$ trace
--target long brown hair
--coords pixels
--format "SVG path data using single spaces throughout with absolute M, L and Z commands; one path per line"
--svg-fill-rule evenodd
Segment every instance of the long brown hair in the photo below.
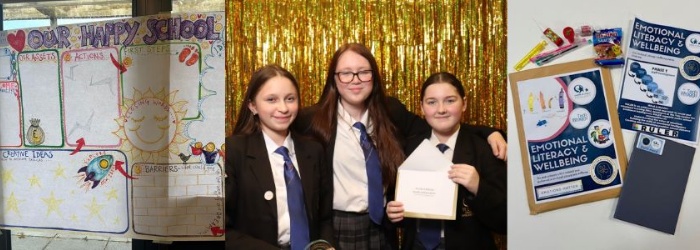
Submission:
M 370 136 L 376 145 L 382 168 L 382 177 L 384 186 L 394 185 L 397 168 L 403 161 L 405 157 L 396 136 L 396 128 L 389 118 L 389 114 L 387 106 L 387 99 L 378 69 L 376 61 L 370 50 L 361 44 L 355 43 L 350 43 L 342 46 L 335 52 L 328 67 L 326 80 L 324 89 L 318 103 L 320 107 L 318 112 L 314 114 L 311 125 L 311 129 L 314 134 L 327 145 L 330 143 L 331 137 L 336 131 L 338 122 L 337 117 L 337 107 L 340 96 L 335 78 L 335 73 L 340 56 L 347 51 L 353 51 L 368 60 L 372 71 L 372 91 L 365 102 L 368 112 L 369 120 L 374 128 Z
M 252 102 L 264 84 L 269 80 L 277 76 L 281 76 L 289 79 L 292 83 L 299 94 L 299 89 L 297 81 L 293 75 L 288 71 L 280 66 L 270 64 L 272 65 L 267 65 L 255 71 L 252 76 L 251 79 L 247 85 L 247 89 L 243 100 L 244 100 L 239 108 L 239 113 L 233 130 L 233 134 L 251 134 L 261 131 L 259 117 L 253 114 L 248 107 L 248 104 Z M 299 104 L 299 100 L 297 97 L 297 104 Z

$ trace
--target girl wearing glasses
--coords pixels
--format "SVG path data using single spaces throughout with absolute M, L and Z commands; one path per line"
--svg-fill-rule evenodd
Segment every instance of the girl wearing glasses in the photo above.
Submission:
M 226 249 L 285 249 L 302 250 L 312 241 L 319 239 L 332 241 L 332 180 L 331 169 L 327 167 L 322 146 L 312 139 L 306 139 L 288 130 L 289 126 L 296 118 L 299 108 L 299 90 L 297 82 L 291 73 L 279 66 L 269 65 L 260 69 L 253 74 L 244 97 L 244 102 L 239 112 L 232 136 L 226 139 L 226 230 Z
M 335 52 L 330 63 L 323 92 L 318 103 L 303 110 L 294 125 L 296 129 L 304 133 L 314 135 L 326 146 L 326 157 L 333 170 L 333 221 L 335 232 L 335 239 L 338 249 L 381 249 L 396 248 L 396 235 L 386 217 L 384 207 L 386 188 L 394 185 L 397 168 L 405 158 L 399 139 L 431 130 L 426 122 L 406 109 L 396 98 L 386 97 L 376 61 L 369 49 L 360 44 L 350 43 L 342 46 Z M 492 141 L 498 155 L 505 159 L 506 143 L 502 136 L 491 128 L 478 131 Z
M 434 74 L 428 78 L 421 88 L 421 109 L 432 130 L 417 136 L 407 139 L 406 153 L 410 154 L 426 138 L 441 151 L 445 157 L 454 163 L 445 180 L 458 184 L 457 204 L 455 208 L 456 220 L 404 219 L 404 209 L 401 201 L 392 201 L 387 204 L 387 216 L 391 221 L 396 223 L 403 221 L 404 233 L 402 249 L 497 249 L 491 232 L 506 233 L 506 164 L 489 153 L 489 146 L 484 140 L 467 131 L 465 127 L 460 125 L 461 117 L 466 108 L 465 92 L 462 83 L 452 74 L 444 72 Z

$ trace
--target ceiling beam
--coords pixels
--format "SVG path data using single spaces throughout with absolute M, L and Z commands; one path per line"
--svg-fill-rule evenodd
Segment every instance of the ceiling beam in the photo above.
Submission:
M 23 8 L 40 6 L 43 7 L 66 6 L 89 5 L 95 5 L 118 4 L 124 4 L 131 3 L 131 0 L 100 0 L 86 1 L 64 0 L 37 0 L 33 1 L 21 0 L 0 0 L 1 1 L 9 1 L 12 3 L 5 3 L 5 9 Z
M 2 4 L 11 4 L 20 3 L 37 2 L 51 2 L 64 1 L 68 1 L 66 0 L 29 0 L 31 1 L 25 0 L 0 0 L 1 3 L 2 1 Z

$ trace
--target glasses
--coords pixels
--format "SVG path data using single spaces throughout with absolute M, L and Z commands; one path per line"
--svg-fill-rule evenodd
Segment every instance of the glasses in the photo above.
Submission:
M 372 70 L 363 70 L 365 71 L 360 71 L 356 73 L 352 72 L 338 72 L 334 73 L 338 76 L 338 80 L 342 83 L 347 83 L 345 84 L 352 82 L 356 75 L 358 79 L 358 80 L 362 82 L 367 82 L 371 80 L 372 78 Z

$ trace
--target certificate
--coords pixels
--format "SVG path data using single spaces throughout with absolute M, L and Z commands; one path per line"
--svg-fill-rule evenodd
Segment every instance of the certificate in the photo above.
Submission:
M 446 159 L 441 152 L 426 139 L 414 151 L 399 168 L 397 176 L 396 199 L 404 204 L 404 216 L 414 218 L 452 220 L 456 219 L 457 184 L 448 178 L 448 172 L 453 163 Z

